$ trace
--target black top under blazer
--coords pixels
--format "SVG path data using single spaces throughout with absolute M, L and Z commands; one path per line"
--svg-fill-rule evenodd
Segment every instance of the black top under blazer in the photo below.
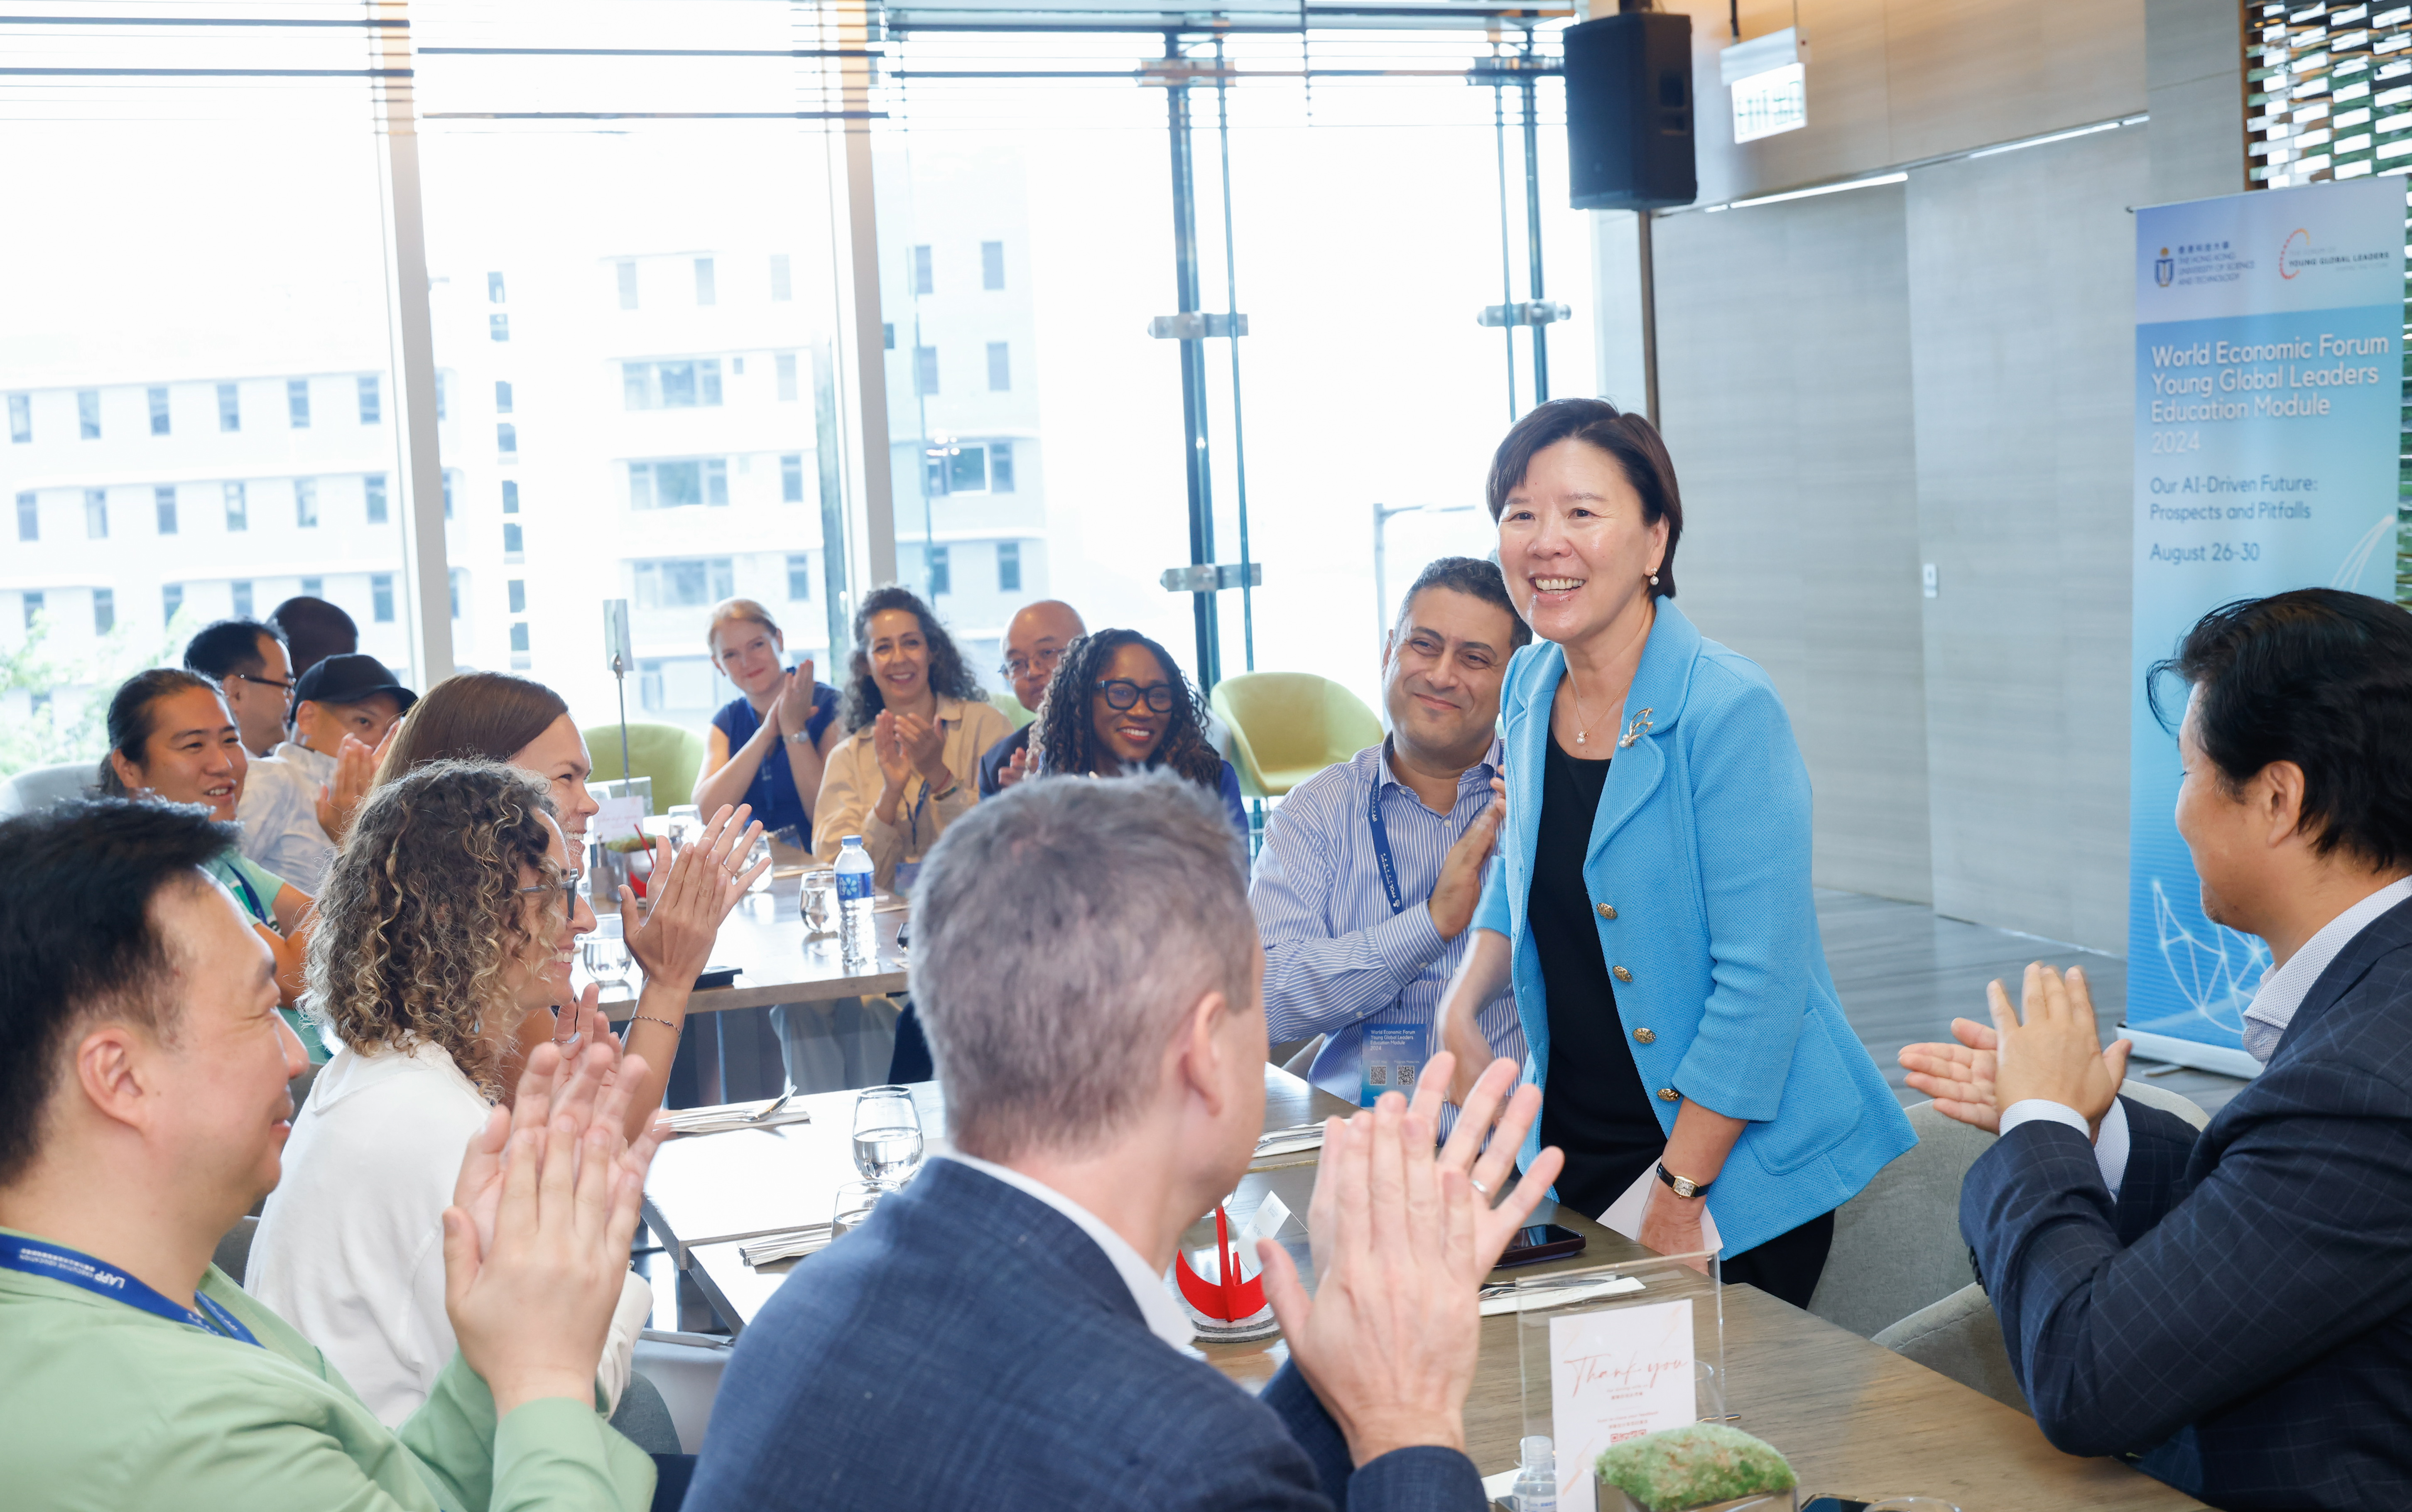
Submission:
M 1345 1440 L 1293 1367 L 1286 1363 L 1259 1398 L 1150 1333 L 1127 1287 L 1097 1244 L 1055 1209 L 953 1160 L 933 1159 L 905 1189 L 882 1200 L 866 1226 L 798 1266 L 738 1342 L 720 1387 L 686 1512 L 861 1512 L 1130 1508 L 1391 1512 L 1473 1512 L 1486 1505 L 1472 1461 L 1451 1448 L 1394 1450 L 1352 1472 Z
M 2224 1509 L 2366 1508 L 2412 1506 L 2412 902 L 2384 913 L 2344 948 L 2308 992 L 2263 1071 L 2198 1133 L 2176 1116 L 2125 1100 L 2132 1144 L 2119 1198 L 2109 1196 L 2086 1138 L 2061 1123 L 2023 1123 L 1975 1162 L 1962 1189 L 1961 1222 L 2000 1318 L 2015 1371 L 2047 1438 L 2070 1454 L 2132 1454 L 2140 1469 Z

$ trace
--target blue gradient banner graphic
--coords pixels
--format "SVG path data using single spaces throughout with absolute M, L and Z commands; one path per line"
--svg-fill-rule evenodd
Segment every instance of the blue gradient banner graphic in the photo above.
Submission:
M 2146 698 L 2145 673 L 2206 610 L 2234 599 L 2321 584 L 2392 598 L 2404 364 L 2405 179 L 2389 175 L 2142 209 L 2137 213 L 2136 440 L 2127 1023 L 2144 1054 L 2248 1075 L 2254 1064 L 2241 1049 L 2241 1018 L 2271 961 L 2266 945 L 2205 918 L 2197 878 L 2172 816 L 2181 773 L 2174 734 L 2156 720 Z M 2174 723 L 2185 692 L 2172 678 L 2162 685 L 2163 706 Z

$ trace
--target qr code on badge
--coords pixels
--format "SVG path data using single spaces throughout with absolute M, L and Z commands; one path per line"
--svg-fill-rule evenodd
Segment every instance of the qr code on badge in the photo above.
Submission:
M 1401 1064 L 1397 1070 L 1397 1082 L 1402 1088 L 1415 1084 L 1417 1073 L 1417 1067 L 1411 1064 Z
M 1377 1086 L 1385 1086 L 1389 1084 L 1389 1065 L 1377 1064 L 1370 1067 L 1369 1076 L 1370 1084 Z

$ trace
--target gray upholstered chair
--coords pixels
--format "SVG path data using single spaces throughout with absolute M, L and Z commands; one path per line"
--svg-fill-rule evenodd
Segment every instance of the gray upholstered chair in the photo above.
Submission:
M 1976 1280 L 1957 1223 L 1961 1179 L 1994 1137 L 1946 1118 L 1927 1102 L 1905 1110 L 1919 1142 L 1879 1172 L 1868 1186 L 1836 1211 L 1833 1244 L 1808 1311 L 1865 1338 L 1909 1314 L 1949 1296 Z
M 677 1445 L 659 1451 L 699 1454 L 733 1341 L 715 1336 L 645 1329 L 635 1345 L 634 1365 L 656 1390 L 675 1429 Z
M 248 1256 L 259 1220 L 256 1215 L 247 1215 L 239 1219 L 219 1241 L 213 1255 L 213 1263 L 240 1286 L 244 1281 Z
M 648 1455 L 677 1455 L 683 1452 L 679 1432 L 662 1392 L 642 1370 L 633 1370 L 609 1423 Z
M 96 763 L 88 762 L 28 769 L 0 781 L 0 817 L 37 812 L 63 800 L 81 796 L 94 785 L 96 776 Z

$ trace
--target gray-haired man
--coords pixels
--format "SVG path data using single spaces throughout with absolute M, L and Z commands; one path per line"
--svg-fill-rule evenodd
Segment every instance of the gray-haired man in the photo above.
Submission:
M 914 984 L 945 1088 L 954 1157 L 934 1161 L 861 1229 L 801 1269 L 745 1332 L 729 1367 L 688 1504 L 691 1508 L 1096 1507 L 1327 1509 L 1340 1499 L 1362 1512 L 1481 1505 L 1479 1481 L 1460 1446 L 1476 1351 L 1478 1282 L 1557 1171 L 1550 1150 L 1496 1210 L 1475 1197 L 1473 1182 L 1496 1192 L 1539 1097 L 1520 1091 L 1478 1160 L 1515 1068 L 1503 1060 L 1487 1072 L 1447 1149 L 1432 1153 L 1441 1073 L 1412 1108 L 1398 1095 L 1346 1123 L 1330 1123 L 1310 1218 L 1321 1281 L 1312 1303 L 1279 1244 L 1258 1246 L 1292 1359 L 1257 1399 L 1182 1350 L 1191 1329 L 1161 1282 L 1183 1228 L 1230 1191 L 1247 1167 L 1263 1117 L 1262 962 L 1233 831 L 1209 796 L 1169 773 L 1105 783 L 1036 781 L 979 805 L 932 850 L 918 888 Z

